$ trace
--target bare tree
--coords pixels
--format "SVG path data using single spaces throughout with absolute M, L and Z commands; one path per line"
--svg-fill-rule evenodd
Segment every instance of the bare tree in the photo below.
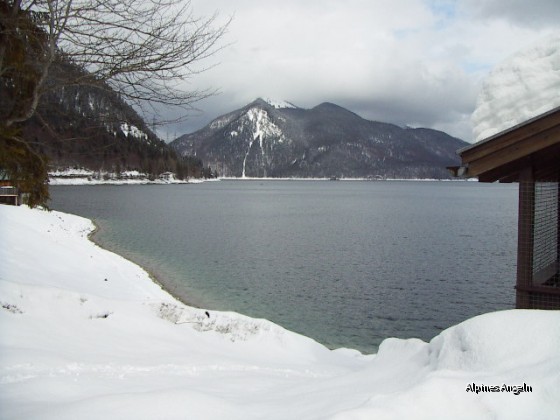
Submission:
M 3 23 L 2 36 L 31 36 L 17 32 L 22 30 L 21 21 L 26 18 L 32 21 L 42 32 L 43 52 L 34 56 L 36 70 L 40 75 L 31 108 L 35 107 L 51 65 L 60 53 L 90 73 L 86 79 L 70 81 L 75 84 L 97 82 L 101 87 L 103 81 L 124 98 L 135 105 L 158 104 L 187 107 L 212 93 L 207 90 L 197 90 L 185 89 L 190 77 L 205 69 L 200 67 L 200 62 L 215 53 L 228 24 L 215 27 L 217 14 L 205 19 L 194 17 L 189 0 L 64 0 L 4 1 L 7 14 Z M 6 49 L 3 42 L 0 51 L 0 74 L 4 74 Z M 28 117 L 32 109 L 17 118 L 13 117 L 13 123 Z M 20 26 L 10 33 L 10 22 L 20 22 Z
M 0 0 L 0 133 L 2 140 L 0 152 L 0 170 L 21 178 L 21 173 L 13 174 L 13 169 L 22 163 L 6 162 L 23 148 L 29 161 L 41 158 L 21 135 L 16 126 L 34 116 L 41 97 L 47 89 L 57 89 L 64 85 L 94 85 L 99 88 L 115 90 L 128 103 L 143 111 L 150 107 L 154 110 L 161 105 L 191 108 L 195 102 L 214 93 L 207 90 L 190 89 L 188 83 L 192 76 L 205 69 L 200 63 L 220 49 L 218 43 L 225 31 L 229 22 L 216 27 L 217 14 L 201 19 L 194 15 L 188 0 Z M 60 59 L 69 61 L 83 70 L 79 77 L 47 82 L 53 63 Z M 46 177 L 46 168 L 42 168 L 40 177 Z
M 217 45 L 227 26 L 215 27 L 216 15 L 203 19 L 193 16 L 189 2 L 177 0 L 145 0 L 140 2 L 132 0 L 76 0 L 67 19 L 61 22 L 64 26 L 59 44 L 64 51 L 76 63 L 82 66 L 98 80 L 104 81 L 126 99 L 137 105 L 152 104 L 187 106 L 211 93 L 205 90 L 184 90 L 191 76 L 205 69 L 199 67 L 201 62 L 216 52 Z

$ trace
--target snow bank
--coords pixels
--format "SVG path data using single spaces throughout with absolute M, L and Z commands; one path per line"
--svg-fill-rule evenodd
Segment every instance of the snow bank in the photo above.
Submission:
M 538 43 L 517 53 L 496 67 L 485 80 L 479 95 L 475 111 L 472 116 L 473 134 L 474 141 L 480 141 L 560 106 L 560 32 L 542 40 Z
M 184 306 L 153 282 L 145 271 L 125 259 L 101 249 L 86 239 L 94 227 L 89 220 L 61 213 L 0 206 L 0 418 L 5 419 L 185 419 L 328 419 L 423 419 L 452 418 L 503 419 L 554 418 L 560 410 L 557 390 L 560 385 L 560 313 L 556 311 L 507 311 L 480 316 L 444 331 L 429 343 L 414 339 L 386 339 L 376 355 L 368 356 L 346 349 L 331 351 L 310 339 L 288 331 L 265 320 L 252 319 L 235 313 L 216 312 Z

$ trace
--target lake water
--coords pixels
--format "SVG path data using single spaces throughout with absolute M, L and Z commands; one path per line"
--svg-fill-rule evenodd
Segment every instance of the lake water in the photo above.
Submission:
M 156 275 L 168 290 L 186 302 L 213 310 L 229 310 L 273 321 L 291 330 L 307 335 L 332 348 L 347 347 L 373 353 L 384 338 L 391 337 L 430 339 L 444 329 L 475 315 L 514 306 L 517 220 L 517 185 L 483 184 L 474 182 L 340 181 L 222 181 L 199 184 L 125 186 L 51 186 L 51 208 L 84 216 L 94 220 L 101 228 L 94 238 L 104 246 L 137 262 Z

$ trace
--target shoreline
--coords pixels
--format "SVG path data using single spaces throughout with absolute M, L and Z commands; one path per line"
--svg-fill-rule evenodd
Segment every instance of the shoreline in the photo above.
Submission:
M 181 296 L 173 288 L 166 285 L 165 281 L 162 281 L 163 276 L 154 272 L 154 270 L 149 267 L 147 267 L 145 263 L 138 261 L 128 253 L 121 250 L 115 250 L 95 238 L 96 235 L 100 233 L 102 229 L 93 218 L 88 218 L 91 222 L 94 228 L 87 236 L 87 239 L 92 243 L 105 251 L 110 252 L 123 258 L 138 266 L 146 272 L 151 281 L 179 302 L 194 309 L 210 309 L 204 307 L 204 306 Z M 219 309 L 211 309 L 214 310 L 221 310 Z
M 86 177 L 55 177 L 49 176 L 49 186 L 75 186 L 92 185 L 90 186 L 109 185 L 117 186 L 124 185 L 169 185 L 192 184 L 198 184 L 209 180 L 176 180 L 172 181 L 154 180 L 155 181 L 136 179 L 124 179 L 120 180 L 116 179 L 102 180 L 104 179 L 95 180 L 91 180 Z
M 121 255 L 100 247 L 88 238 L 96 229 L 91 219 L 57 211 L 50 212 L 0 205 L 3 239 L 0 243 L 3 265 L 0 274 L 0 331 L 0 404 L 3 418 L 50 419 L 94 419 L 185 418 L 185 412 L 197 419 L 257 419 L 378 418 L 396 419 L 455 418 L 555 418 L 560 402 L 550 394 L 558 383 L 560 336 L 560 311 L 506 310 L 475 316 L 445 330 L 431 340 L 387 338 L 374 356 L 347 349 L 331 350 L 304 335 L 294 333 L 271 322 L 232 312 L 207 312 L 183 305 L 152 281 L 145 269 Z M 494 393 L 499 385 L 502 395 Z
M 476 181 L 476 178 L 464 179 L 457 178 L 449 179 L 423 178 L 382 178 L 378 179 L 374 178 L 349 178 L 343 177 L 332 179 L 327 177 L 319 178 L 296 178 L 298 177 L 290 178 L 291 177 L 286 178 L 280 177 L 276 178 L 272 177 L 220 177 L 215 180 L 232 181 L 336 181 L 359 182 L 465 182 Z
M 98 231 L 92 234 L 91 239 L 95 244 L 125 257 L 145 269 L 156 284 L 184 304 L 197 308 L 208 308 L 214 310 L 238 310 L 242 313 L 249 313 L 271 319 L 283 326 L 308 334 L 330 348 L 342 346 L 358 348 L 365 353 L 375 353 L 381 340 L 386 338 L 387 334 L 355 339 L 345 334 L 330 334 L 328 329 L 305 321 L 299 322 L 292 316 L 281 311 L 270 311 L 258 301 L 252 305 L 239 298 L 232 299 L 223 289 L 213 288 L 208 285 L 228 281 L 229 269 L 221 259 L 213 270 L 197 263 L 206 259 L 192 259 L 188 265 L 174 249 L 166 249 L 167 238 L 157 239 L 158 247 L 154 249 L 150 235 L 156 234 L 152 229 L 147 237 L 142 231 L 148 229 L 141 224 L 126 223 L 127 228 L 120 229 L 121 223 L 116 223 L 103 212 L 94 211 L 90 212 L 82 205 L 78 207 L 67 205 L 59 208 L 74 209 L 79 214 L 99 217 L 99 221 L 94 220 Z M 104 191 L 119 202 L 119 197 L 147 193 L 146 197 L 156 193 L 159 201 L 168 208 L 167 195 L 184 194 L 213 194 L 217 191 L 237 190 L 245 185 L 242 180 L 227 182 L 224 184 L 211 184 L 198 187 L 166 187 L 162 188 L 150 187 L 143 188 L 130 186 L 121 194 L 118 187 L 97 187 L 95 192 L 87 188 L 78 189 L 85 197 L 98 195 L 105 196 Z M 423 187 L 450 189 L 452 184 L 430 181 L 381 184 L 357 182 L 338 185 L 325 184 L 330 180 L 322 180 L 317 185 L 311 180 L 302 179 L 301 188 L 316 190 L 346 190 L 380 188 L 390 189 L 404 187 L 414 189 Z M 301 183 L 270 179 L 270 183 L 249 181 L 253 188 L 271 190 L 295 187 Z M 60 187 L 62 197 L 73 197 L 73 187 Z M 119 216 L 123 221 L 130 219 L 133 209 L 131 208 Z M 197 253 L 196 249 L 190 247 L 191 253 L 184 258 L 193 258 Z M 243 274 L 240 266 L 238 277 L 243 281 Z M 53 187 L 53 204 L 57 195 Z M 432 337 L 426 334 L 422 338 L 426 340 Z M 147 218 L 145 224 L 152 226 Z M 116 237 L 114 232 L 121 232 Z M 73 203 L 71 198 L 67 204 Z M 462 184 L 464 188 L 470 185 Z M 137 204 L 144 206 L 143 202 Z
M 325 178 L 283 178 L 261 177 L 223 177 L 206 179 L 172 180 L 174 181 L 154 180 L 155 181 L 132 179 L 124 179 L 120 180 L 116 179 L 102 180 L 104 179 L 91 180 L 86 177 L 61 177 L 51 176 L 49 179 L 49 186 L 80 186 L 89 185 L 93 186 L 108 185 L 114 186 L 129 185 L 173 185 L 198 184 L 206 182 L 233 181 L 238 181 L 242 182 L 249 181 L 271 182 L 278 181 L 305 182 L 323 182 L 327 181 L 332 182 L 426 182 L 469 182 L 476 181 L 476 179 L 445 179 L 423 178 L 391 178 L 383 179 L 361 178 L 339 178 L 335 179 Z

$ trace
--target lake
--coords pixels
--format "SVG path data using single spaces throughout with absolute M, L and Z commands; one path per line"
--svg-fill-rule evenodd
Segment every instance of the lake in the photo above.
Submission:
M 491 311 L 513 308 L 515 301 L 517 214 L 517 184 L 485 184 L 473 182 L 369 181 L 247 181 L 226 180 L 199 184 L 96 186 L 52 186 L 50 208 L 92 218 L 100 229 L 94 239 L 103 246 L 140 264 L 154 274 L 169 291 L 184 301 L 211 310 L 225 310 L 268 319 L 289 329 L 309 336 L 331 348 L 350 347 L 368 353 L 375 352 L 380 342 L 387 337 L 431 339 L 443 329 L 476 315 Z

